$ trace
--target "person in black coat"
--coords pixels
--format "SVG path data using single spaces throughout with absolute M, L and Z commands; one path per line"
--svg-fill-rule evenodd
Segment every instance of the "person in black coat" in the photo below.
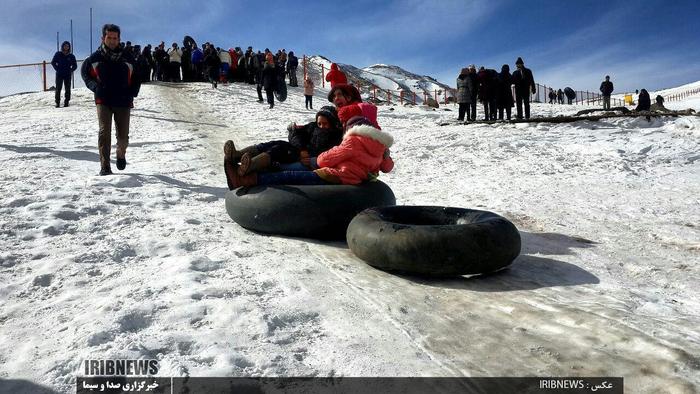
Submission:
M 610 80 L 610 76 L 606 76 L 604 81 L 601 83 L 600 90 L 603 96 L 603 109 L 610 110 L 610 97 L 614 89 L 613 83 Z
M 167 53 L 164 48 L 164 42 L 161 42 L 159 46 L 155 50 L 153 54 L 155 63 L 155 80 L 164 81 L 166 77 L 166 72 L 169 65 L 169 57 Z
M 475 65 L 471 64 L 469 67 L 469 72 L 468 77 L 471 81 L 471 85 L 473 88 L 471 91 L 471 100 L 466 112 L 466 114 L 470 121 L 476 121 L 476 109 L 478 97 L 479 90 L 477 74 Z
M 504 120 L 504 109 L 507 116 L 507 120 L 511 120 L 511 109 L 514 105 L 514 101 L 512 95 L 512 91 L 511 87 L 512 83 L 512 79 L 508 65 L 504 64 L 501 71 L 498 75 L 497 80 L 496 104 L 498 109 L 498 120 Z
M 515 85 L 515 90 L 517 106 L 517 119 L 523 119 L 523 103 L 525 108 L 525 118 L 530 119 L 530 94 L 536 94 L 536 87 L 533 75 L 530 69 L 524 67 L 523 59 L 519 57 L 516 61 L 516 65 L 517 69 L 513 72 L 513 82 Z
M 296 74 L 298 66 L 298 58 L 295 56 L 293 51 L 290 51 L 288 55 L 287 62 L 287 72 L 289 75 L 289 85 L 293 87 L 298 87 L 297 75 Z
M 485 69 L 482 65 L 477 76 L 478 86 L 478 95 L 484 107 L 484 120 L 495 120 L 497 115 L 496 104 L 497 76 L 497 72 L 492 69 Z
M 61 47 L 61 51 L 57 51 L 54 56 L 51 63 L 56 73 L 55 107 L 60 107 L 60 101 L 62 86 L 63 84 L 65 87 L 65 96 L 64 107 L 68 107 L 71 96 L 71 84 L 72 74 L 77 68 L 77 64 L 75 56 L 71 52 L 71 46 L 68 41 L 64 41 Z
M 205 72 L 213 88 L 217 88 L 218 84 L 220 65 L 220 59 L 214 47 L 210 44 L 205 44 L 204 57 L 203 61 L 205 69 Z
M 120 29 L 117 25 L 107 24 L 102 27 L 102 44 L 93 54 L 84 61 L 81 70 L 81 75 L 87 88 L 94 92 L 99 124 L 98 146 L 101 168 L 100 175 L 112 175 L 110 165 L 111 135 L 112 117 L 116 126 L 117 142 L 116 156 L 118 169 L 123 170 L 126 166 L 125 154 L 129 141 L 129 130 L 130 110 L 133 106 L 133 99 L 138 95 L 141 83 L 138 74 L 138 68 L 133 58 L 129 53 L 122 50 L 119 45 Z
M 153 61 L 151 50 L 151 45 L 149 44 L 144 47 L 141 56 L 138 62 L 141 78 L 141 82 L 150 82 L 152 69 Z
M 265 63 L 261 71 L 261 84 L 258 86 L 264 88 L 269 106 L 271 110 L 274 106 L 274 92 L 277 86 L 278 80 L 278 74 L 280 73 L 280 69 L 276 65 L 273 57 L 271 53 L 267 54 Z M 260 88 L 258 90 L 260 93 Z
M 335 107 L 331 106 L 324 106 L 317 112 L 315 121 L 302 126 L 298 126 L 294 123 L 290 124 L 288 128 L 288 142 L 300 150 L 300 157 L 303 163 L 304 158 L 315 157 L 333 147 L 339 145 L 342 141 L 343 135 L 342 126 L 337 116 Z
M 635 110 L 638 111 L 649 111 L 651 106 L 651 102 L 649 93 L 645 89 L 641 89 L 638 99 L 638 105 Z
M 566 95 L 568 104 L 571 105 L 574 99 L 575 100 L 576 98 L 576 93 L 572 88 L 568 87 L 567 86 L 564 90 L 564 94 Z

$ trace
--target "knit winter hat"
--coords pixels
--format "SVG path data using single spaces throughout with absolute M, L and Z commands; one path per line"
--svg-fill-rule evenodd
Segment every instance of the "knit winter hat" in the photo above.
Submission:
M 358 105 L 354 104 L 352 105 L 348 105 L 341 108 L 338 112 L 338 117 L 341 122 L 344 123 L 354 117 L 358 116 L 362 116 L 362 110 Z
M 519 64 L 523 64 L 524 66 L 524 63 L 521 57 L 517 57 L 519 58 L 517 59 L 515 64 L 517 65 Z
M 347 84 L 338 84 L 329 91 L 328 98 L 328 102 L 333 102 L 334 95 L 337 90 L 341 90 L 345 96 L 351 97 L 351 102 L 362 102 L 362 99 L 360 93 L 355 86 Z
M 362 116 L 353 116 L 348 120 L 346 125 L 346 129 L 350 130 L 349 129 L 355 126 L 365 125 L 374 127 L 373 123 L 367 118 Z

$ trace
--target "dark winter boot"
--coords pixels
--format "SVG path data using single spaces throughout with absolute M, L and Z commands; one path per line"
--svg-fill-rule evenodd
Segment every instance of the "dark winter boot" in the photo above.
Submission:
M 55 107 L 58 108 L 60 107 L 60 103 L 58 100 L 55 104 Z
M 69 107 L 69 102 L 67 99 L 64 103 L 64 107 Z
M 225 174 L 227 179 L 227 183 L 229 190 L 233 190 L 239 187 L 244 186 L 253 186 L 257 184 L 257 174 L 255 173 L 243 176 L 238 175 L 236 167 L 230 159 L 225 159 L 224 164 Z
M 272 163 L 272 159 L 269 153 L 263 153 L 253 156 L 249 153 L 244 153 L 240 160 L 240 164 L 238 168 L 238 174 L 242 176 L 247 175 L 251 173 L 256 172 L 270 168 Z
M 103 166 L 99 174 L 101 176 L 111 175 L 113 174 L 111 170 L 110 166 L 105 167 Z
M 126 166 L 127 162 L 126 162 L 125 158 L 117 158 L 116 163 L 118 170 L 124 170 Z

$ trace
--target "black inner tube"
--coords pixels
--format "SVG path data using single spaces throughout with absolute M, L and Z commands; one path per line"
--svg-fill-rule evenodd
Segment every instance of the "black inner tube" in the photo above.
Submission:
M 380 218 L 384 221 L 396 224 L 415 226 L 449 226 L 469 224 L 486 220 L 495 216 L 486 211 L 466 211 L 463 209 L 447 207 L 396 206 L 393 207 L 385 207 L 378 211 Z

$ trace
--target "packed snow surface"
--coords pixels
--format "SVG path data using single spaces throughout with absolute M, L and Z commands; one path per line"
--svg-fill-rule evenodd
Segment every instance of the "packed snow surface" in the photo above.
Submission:
M 96 112 L 91 93 L 84 88 L 75 89 L 71 108 L 54 109 L 52 91 L 0 98 L 0 379 L 25 379 L 61 392 L 73 392 L 75 378 L 84 359 L 157 358 L 162 376 L 623 376 L 627 391 L 637 393 L 691 393 L 700 386 L 700 274 L 700 117 L 614 118 L 597 122 L 456 125 L 456 107 L 379 107 L 379 123 L 396 138 L 392 152 L 397 168 L 380 178 L 393 188 L 399 204 L 454 206 L 494 211 L 513 221 L 521 232 L 523 252 L 510 268 L 493 275 L 434 280 L 396 275 L 376 270 L 354 256 L 346 244 L 255 234 L 240 227 L 227 216 L 224 205 L 226 185 L 222 169 L 222 143 L 231 138 L 239 146 L 286 137 L 286 124 L 311 122 L 314 112 L 304 109 L 302 88 L 290 88 L 289 99 L 272 110 L 257 102 L 253 85 L 235 84 L 214 89 L 205 84 L 144 84 L 132 112 L 128 167 L 108 177 L 99 177 Z M 533 116 L 571 114 L 582 107 L 534 104 Z M 314 108 L 326 104 L 324 91 L 317 89 Z

